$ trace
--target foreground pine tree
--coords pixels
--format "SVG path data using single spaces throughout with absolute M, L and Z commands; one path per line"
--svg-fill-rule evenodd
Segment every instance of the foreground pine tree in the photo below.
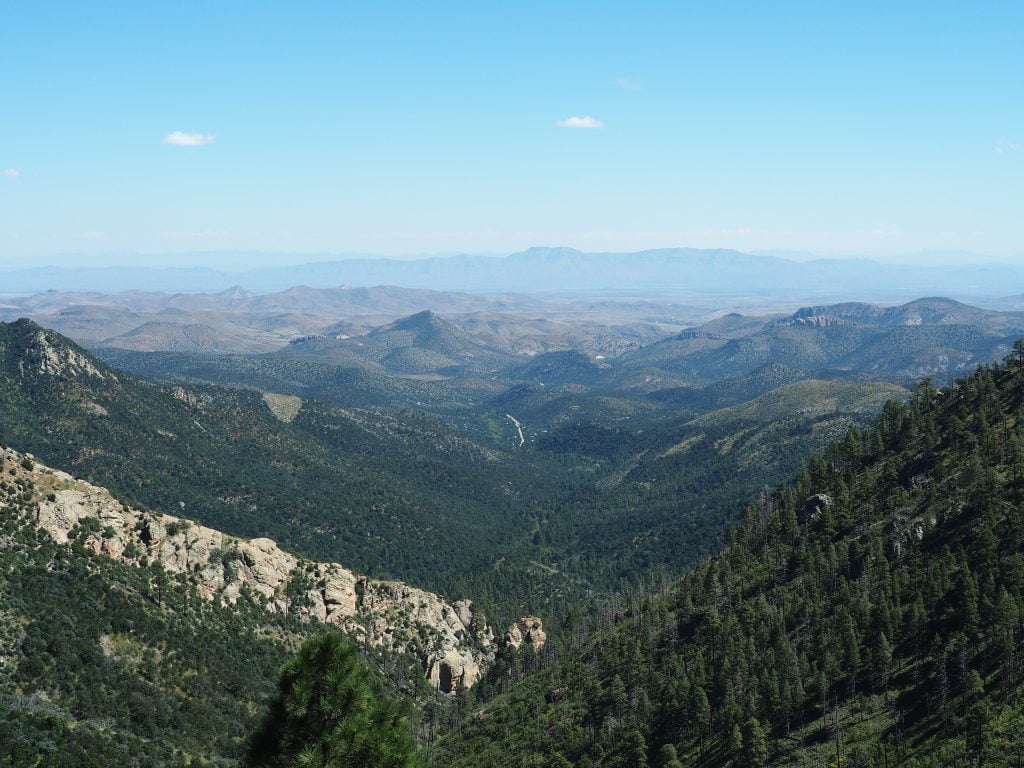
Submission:
M 247 761 L 250 768 L 414 768 L 417 764 L 414 747 L 404 718 L 394 707 L 375 696 L 354 650 L 334 632 L 309 639 L 281 669 L 278 693 L 262 726 L 252 740 Z

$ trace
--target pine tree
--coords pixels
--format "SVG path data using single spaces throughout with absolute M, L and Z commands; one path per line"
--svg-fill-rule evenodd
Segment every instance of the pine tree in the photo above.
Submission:
M 749 768 L 763 768 L 767 765 L 768 753 L 766 735 L 759 721 L 755 717 L 751 717 L 745 723 L 742 736 L 742 745 L 744 764 Z
M 733 725 L 729 734 L 729 753 L 737 756 L 743 754 L 744 742 L 743 737 L 743 733 L 739 725 Z
M 279 677 L 279 690 L 264 723 L 251 742 L 246 764 L 252 768 L 271 768 L 297 766 L 309 768 L 414 768 L 418 763 L 405 720 L 395 708 L 375 698 L 354 649 L 345 643 L 337 633 L 328 633 L 306 641 L 295 656 L 282 667 Z
M 683 768 L 682 764 L 678 757 L 677 751 L 675 746 L 671 744 L 664 744 L 659 751 L 658 764 L 658 768 Z
M 961 574 L 961 580 L 959 592 L 960 604 L 960 615 L 964 632 L 970 637 L 976 637 L 980 622 L 979 601 L 979 586 L 976 578 L 969 568 L 965 568 Z
M 693 687 L 693 708 L 695 723 L 696 721 L 700 742 L 700 750 L 702 755 L 704 750 L 704 739 L 711 720 L 711 714 L 710 705 L 705 690 L 698 685 Z
M 647 768 L 648 764 L 647 759 L 647 748 L 646 741 L 643 735 L 639 730 L 634 728 L 626 736 L 623 750 L 624 756 L 624 768 Z

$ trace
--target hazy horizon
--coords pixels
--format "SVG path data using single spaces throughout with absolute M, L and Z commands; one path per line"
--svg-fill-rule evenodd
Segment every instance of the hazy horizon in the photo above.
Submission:
M 422 254 L 400 258 L 355 254 L 332 254 L 228 252 L 156 255 L 127 265 L 123 254 L 110 254 L 109 261 L 93 256 L 67 257 L 62 264 L 0 269 L 0 295 L 21 296 L 52 291 L 110 293 L 135 290 L 170 293 L 217 293 L 236 286 L 255 293 L 274 293 L 298 286 L 317 288 L 393 286 L 405 289 L 578 298 L 623 297 L 695 304 L 717 303 L 736 307 L 767 302 L 781 305 L 834 303 L 848 300 L 896 303 L 923 297 L 943 296 L 970 303 L 1011 301 L 1015 306 L 1024 289 L 1024 260 L 993 260 L 979 254 L 955 252 L 925 252 L 885 261 L 860 258 L 814 258 L 808 253 L 784 254 L 748 253 L 734 250 L 666 249 L 632 252 L 585 252 L 569 248 L 535 248 L 511 254 Z
M 128 250 L 101 252 L 67 252 L 16 258 L 0 256 L 0 273 L 49 267 L 66 268 L 206 268 L 223 272 L 243 272 L 251 269 L 352 260 L 416 261 L 462 257 L 502 258 L 534 249 L 573 250 L 583 253 L 607 253 L 626 254 L 665 250 L 714 250 L 733 251 L 758 256 L 768 256 L 799 263 L 814 261 L 869 261 L 882 264 L 932 266 L 978 266 L 992 264 L 1024 264 L 1024 252 L 1005 255 L 973 252 L 954 249 L 885 254 L 838 253 L 779 250 L 775 249 L 700 248 L 684 245 L 601 251 L 588 250 L 562 244 L 552 245 L 535 244 L 515 251 L 461 251 L 419 252 L 283 251 L 238 249 L 137 252 Z

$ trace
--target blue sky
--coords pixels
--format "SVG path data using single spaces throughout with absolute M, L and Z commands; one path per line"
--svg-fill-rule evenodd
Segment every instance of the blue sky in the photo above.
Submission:
M 5 3 L 0 18 L 0 261 L 39 259 L 66 252 L 144 254 L 215 250 L 406 253 L 515 250 L 532 245 L 566 245 L 595 250 L 688 245 L 890 256 L 925 249 L 964 249 L 1004 257 L 1024 251 L 1024 2 L 870 2 L 458 3 L 232 2 L 55 2 Z

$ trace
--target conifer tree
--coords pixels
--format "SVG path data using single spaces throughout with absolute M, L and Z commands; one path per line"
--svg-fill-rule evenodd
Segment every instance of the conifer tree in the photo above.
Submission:
M 375 697 L 354 649 L 345 643 L 337 633 L 328 633 L 306 641 L 295 656 L 282 667 L 279 677 L 279 690 L 263 725 L 251 741 L 247 764 L 252 768 L 414 768 L 418 763 L 405 720 L 395 708 Z
M 683 768 L 682 764 L 678 757 L 676 747 L 671 744 L 664 744 L 659 751 L 658 764 L 659 768 Z
M 767 765 L 768 753 L 766 735 L 759 721 L 755 717 L 751 717 L 745 723 L 742 736 L 742 744 L 744 764 L 749 768 L 763 768 Z

